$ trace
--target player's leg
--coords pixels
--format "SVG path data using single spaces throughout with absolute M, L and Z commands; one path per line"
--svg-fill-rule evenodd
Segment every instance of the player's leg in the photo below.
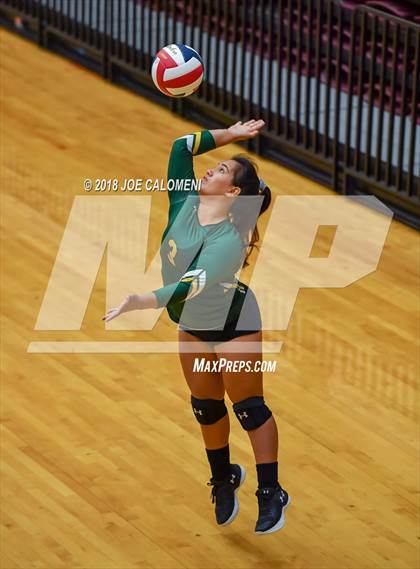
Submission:
M 240 465 L 230 464 L 229 438 L 230 425 L 227 411 L 224 400 L 225 390 L 221 373 L 211 370 L 213 362 L 217 362 L 217 358 L 214 352 L 204 351 L 204 348 L 209 348 L 208 344 L 185 331 L 179 330 L 180 359 L 184 374 L 191 393 L 191 401 L 194 414 L 200 425 L 205 446 L 207 456 L 211 469 L 212 477 L 209 483 L 212 487 L 212 501 L 216 503 L 216 518 L 219 525 L 226 525 L 232 522 L 238 513 L 239 505 L 236 495 L 236 491 L 245 479 L 245 470 Z M 194 344 L 194 351 L 185 351 L 182 345 L 187 342 Z M 194 362 L 204 360 L 204 369 L 200 370 L 194 367 Z M 207 364 L 210 370 L 205 369 Z
M 231 370 L 233 370 L 235 361 L 245 360 L 250 362 L 251 371 L 234 372 L 229 370 L 228 366 L 222 371 L 225 388 L 233 404 L 233 408 L 242 427 L 246 430 L 252 445 L 256 462 L 258 486 L 259 517 L 256 526 L 256 533 L 270 533 L 279 529 L 284 525 L 284 510 L 289 501 L 289 497 L 279 484 L 278 479 L 278 436 L 275 418 L 264 400 L 263 385 L 263 372 L 254 370 L 255 362 L 262 360 L 262 350 L 252 353 L 248 353 L 237 350 L 238 342 L 253 342 L 261 344 L 263 332 L 259 331 L 254 333 L 238 337 L 215 346 L 215 351 L 218 357 L 223 358 L 232 363 Z M 235 351 L 230 352 L 229 347 L 235 344 Z
M 179 330 L 180 359 L 184 374 L 191 393 L 191 402 L 194 414 L 200 425 L 206 449 L 217 449 L 228 446 L 230 428 L 228 416 L 224 401 L 225 392 L 222 374 L 208 369 L 207 361 L 211 369 L 212 362 L 217 362 L 217 358 L 214 352 L 208 352 L 208 346 L 205 342 L 183 330 Z M 194 345 L 194 351 L 183 351 L 183 342 Z M 196 362 L 203 365 L 203 361 L 204 365 L 202 369 L 193 368 Z

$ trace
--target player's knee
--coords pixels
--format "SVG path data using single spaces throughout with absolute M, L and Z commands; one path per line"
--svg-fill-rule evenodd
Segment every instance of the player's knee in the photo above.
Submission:
M 254 396 L 233 404 L 233 409 L 240 422 L 242 427 L 247 431 L 249 431 L 257 428 L 264 424 L 272 415 L 272 413 L 265 403 L 263 397 L 259 396 Z
M 214 424 L 227 414 L 227 409 L 224 400 L 204 399 L 199 399 L 191 395 L 191 402 L 194 414 L 198 422 L 205 425 Z

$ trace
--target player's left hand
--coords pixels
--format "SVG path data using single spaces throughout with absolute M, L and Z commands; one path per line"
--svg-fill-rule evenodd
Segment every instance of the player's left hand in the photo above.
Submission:
M 121 314 L 129 311 L 136 310 L 142 308 L 141 298 L 140 295 L 133 294 L 126 296 L 124 300 L 121 304 L 116 307 L 111 309 L 103 316 L 102 320 L 108 322 L 112 320 Z

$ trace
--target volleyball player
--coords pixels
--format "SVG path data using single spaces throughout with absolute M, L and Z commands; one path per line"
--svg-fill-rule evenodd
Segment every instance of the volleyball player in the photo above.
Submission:
M 275 420 L 263 397 L 263 375 L 261 371 L 219 371 L 193 371 L 194 358 L 204 354 L 212 363 L 222 356 L 233 362 L 245 357 L 238 342 L 262 343 L 260 310 L 252 290 L 236 278 L 236 274 L 246 261 L 259 238 L 256 222 L 258 215 L 267 209 L 271 200 L 271 191 L 259 178 L 254 164 L 241 154 L 210 168 L 201 180 L 201 191 L 180 189 L 169 192 L 169 210 L 168 223 L 162 237 L 161 248 L 163 287 L 144 294 L 131 294 L 117 307 L 109 310 L 103 319 L 108 321 L 125 312 L 140 309 L 166 307 L 170 318 L 178 324 L 181 363 L 191 394 L 192 409 L 200 425 L 211 472 L 212 500 L 218 525 L 229 525 L 235 518 L 239 509 L 237 491 L 245 479 L 245 467 L 230 462 L 229 439 L 229 418 L 224 399 L 226 391 L 233 404 L 233 409 L 243 429 L 247 431 L 254 451 L 258 481 L 258 517 L 255 528 L 257 534 L 271 533 L 283 527 L 290 498 L 278 481 L 278 434 Z M 192 157 L 226 144 L 255 137 L 264 125 L 263 120 L 251 120 L 244 123 L 239 122 L 226 129 L 206 130 L 181 137 L 174 141 L 169 161 L 168 178 L 174 187 L 176 181 L 195 180 Z M 262 356 L 260 347 L 256 353 L 246 354 L 246 360 L 261 361 Z M 245 201 L 252 196 L 259 201 L 258 209 Z M 193 350 L 183 351 L 186 341 Z

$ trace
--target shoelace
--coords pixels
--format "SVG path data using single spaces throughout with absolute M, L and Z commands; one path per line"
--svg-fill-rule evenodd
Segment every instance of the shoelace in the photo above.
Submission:
M 219 490 L 223 487 L 229 487 L 230 484 L 233 484 L 231 480 L 223 480 L 219 481 L 211 479 L 208 483 L 207 481 L 207 486 L 212 486 L 211 495 L 212 501 L 212 505 L 215 501 L 216 495 L 218 491 Z

